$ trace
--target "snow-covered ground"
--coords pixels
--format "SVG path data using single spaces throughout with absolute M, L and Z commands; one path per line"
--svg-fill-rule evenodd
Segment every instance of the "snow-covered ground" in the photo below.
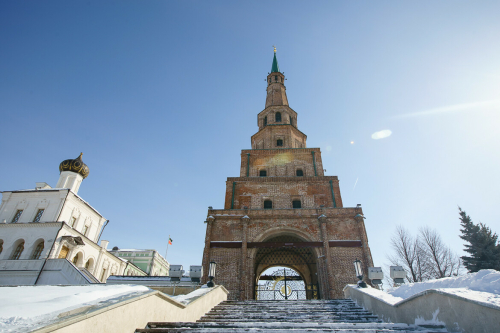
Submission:
M 88 286 L 30 286 L 8 287 L 0 287 L 0 332 L 27 332 L 47 325 L 55 322 L 62 313 L 84 307 L 95 305 L 106 302 L 110 304 L 125 297 L 142 294 L 152 290 L 144 286 L 130 285 L 90 285 Z
M 489 305 L 500 307 L 500 272 L 495 270 L 482 270 L 476 273 L 470 273 L 462 276 L 431 280 L 423 282 L 406 284 L 396 288 L 390 289 L 386 292 L 371 288 L 367 288 L 362 291 L 393 305 L 421 292 L 431 289 L 446 293 L 451 294 Z
M 190 293 L 184 295 L 172 296 L 170 297 L 181 303 L 185 305 L 186 305 L 198 298 L 211 291 L 214 288 L 207 288 L 206 285 Z

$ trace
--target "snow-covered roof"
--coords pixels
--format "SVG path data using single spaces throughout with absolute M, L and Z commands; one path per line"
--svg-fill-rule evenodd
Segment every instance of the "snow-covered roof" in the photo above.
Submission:
M 0 331 L 5 332 L 29 332 L 57 321 L 65 313 L 72 310 L 88 306 L 102 305 L 108 303 L 112 303 L 125 298 L 152 292 L 152 290 L 144 286 L 132 285 L 89 285 L 87 286 L 34 286 L 2 287 L 0 295 Z

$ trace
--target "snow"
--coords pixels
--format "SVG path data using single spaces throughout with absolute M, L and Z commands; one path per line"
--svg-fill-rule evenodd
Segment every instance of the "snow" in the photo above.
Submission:
M 213 288 L 206 288 L 201 288 L 196 290 L 188 294 L 175 296 L 170 297 L 181 303 L 185 305 L 186 305 L 198 298 L 211 291 Z
M 27 332 L 50 324 L 56 321 L 61 313 L 67 312 L 78 308 L 90 306 L 105 302 L 116 302 L 119 298 L 148 292 L 152 290 L 144 286 L 128 285 L 92 285 L 90 286 L 30 286 L 8 287 L 0 287 L 0 332 Z
M 476 273 L 470 273 L 463 276 L 445 278 L 416 283 L 405 284 L 389 290 L 385 292 L 371 287 L 358 289 L 361 291 L 387 303 L 393 305 L 420 293 L 423 293 L 428 290 L 433 290 L 444 293 L 461 297 L 489 306 L 493 306 L 500 307 L 500 272 L 495 270 L 482 270 Z M 351 285 L 351 287 L 356 287 L 356 285 Z
M 500 272 L 492 269 L 482 270 L 476 273 L 470 273 L 462 276 L 445 278 L 426 281 L 425 282 L 405 284 L 397 288 L 390 290 L 389 293 L 395 296 L 398 296 L 406 299 L 417 293 L 430 289 L 455 288 L 465 288 L 474 291 L 491 293 L 496 294 L 500 294 Z

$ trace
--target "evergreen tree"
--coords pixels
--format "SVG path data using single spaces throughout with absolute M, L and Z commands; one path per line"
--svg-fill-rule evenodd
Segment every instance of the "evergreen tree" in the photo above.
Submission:
M 470 256 L 463 256 L 461 257 L 465 266 L 469 272 L 476 272 L 482 269 L 493 269 L 500 270 L 500 244 L 497 244 L 498 236 L 488 227 L 482 223 L 474 224 L 469 216 L 459 206 L 459 211 L 462 229 L 460 229 L 462 233 L 461 238 L 470 244 L 465 244 L 465 252 L 469 253 Z

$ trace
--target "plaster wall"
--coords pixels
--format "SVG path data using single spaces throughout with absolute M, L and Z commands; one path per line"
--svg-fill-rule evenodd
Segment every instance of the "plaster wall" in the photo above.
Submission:
M 213 290 L 188 304 L 187 306 L 176 301 L 163 293 L 156 291 L 91 312 L 76 316 L 60 322 L 35 331 L 37 333 L 53 332 L 62 333 L 99 333 L 103 332 L 112 333 L 133 332 L 138 328 L 144 328 L 148 322 L 194 322 L 200 318 L 218 304 L 227 299 L 227 292 L 223 286 L 217 286 Z
M 49 251 L 57 236 L 57 234 L 61 226 L 61 223 L 8 223 L 6 224 L 0 224 L 0 242 L 3 242 L 3 249 L 0 255 L 0 260 L 6 260 L 10 259 L 18 244 L 24 240 L 24 251 L 21 253 L 20 260 L 30 259 L 35 249 L 39 242 L 44 241 L 44 248 L 39 258 L 43 258 L 47 257 Z
M 359 305 L 375 314 L 385 321 L 400 322 L 410 324 L 440 323 L 444 324 L 449 332 L 463 332 L 486 333 L 497 332 L 500 325 L 500 308 L 494 306 L 490 306 L 458 296 L 435 290 L 429 290 L 415 295 L 393 305 L 376 298 L 364 292 L 360 289 L 352 286 L 346 286 L 344 290 L 345 297 L 352 299 Z

